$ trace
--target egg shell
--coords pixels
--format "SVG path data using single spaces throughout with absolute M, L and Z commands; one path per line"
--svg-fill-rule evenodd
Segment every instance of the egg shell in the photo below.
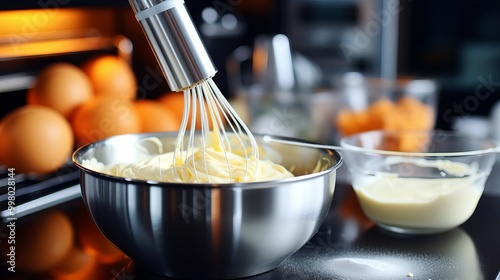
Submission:
M 135 101 L 135 107 L 138 113 L 141 123 L 141 132 L 157 132 L 178 131 L 181 123 L 181 119 L 174 113 L 160 103 L 156 101 L 146 100 Z
M 160 103 L 164 105 L 167 109 L 173 113 L 182 121 L 184 110 L 184 92 L 170 92 L 161 96 L 158 100 Z M 200 105 L 197 100 L 196 108 L 197 106 L 196 112 L 196 116 L 195 129 L 200 130 L 202 126 L 202 117 L 200 111 Z M 192 110 L 188 114 L 188 121 L 187 126 L 188 130 L 191 126 L 192 118 Z M 205 106 L 205 110 L 208 111 L 209 106 L 204 100 L 203 105 Z M 219 108 L 218 107 L 219 113 L 224 124 L 225 121 L 222 114 Z M 209 127 L 212 128 L 212 121 L 208 118 Z
M 99 96 L 105 95 L 132 100 L 136 97 L 137 87 L 137 81 L 133 70 L 128 62 L 118 56 L 110 55 L 106 55 L 93 58 L 83 64 L 82 67 L 89 77 L 93 86 L 95 94 Z
M 104 139 L 105 138 L 121 134 L 134 133 L 139 133 L 141 129 L 140 120 L 132 101 L 108 96 L 100 96 L 81 106 L 76 110 L 71 122 L 77 142 L 78 146 Z
M 0 157 L 0 162 L 9 168 L 15 168 L 18 173 L 24 172 L 45 173 L 52 172 L 56 170 L 66 163 L 73 149 L 74 140 L 72 130 L 68 121 L 61 114 L 48 107 L 35 105 L 33 106 L 23 106 L 11 112 L 4 118 L 0 124 Z
M 67 63 L 55 63 L 45 68 L 37 77 L 34 86 L 28 92 L 27 103 L 47 106 L 56 110 L 66 117 L 69 118 L 75 109 L 80 105 L 90 100 L 93 96 L 93 90 L 91 82 L 87 75 L 77 66 Z

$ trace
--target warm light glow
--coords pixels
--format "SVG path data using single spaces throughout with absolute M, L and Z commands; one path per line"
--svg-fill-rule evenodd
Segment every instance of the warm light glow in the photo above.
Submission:
M 0 12 L 0 33 L 1 43 L 14 43 L 38 40 L 56 39 L 68 31 L 72 31 L 86 29 L 88 21 L 88 14 L 86 10 L 74 9 L 60 9 L 21 10 L 17 11 L 4 11 Z
M 68 254 L 64 260 L 60 263 L 53 269 L 51 269 L 50 273 L 55 279 L 60 280 L 75 280 L 92 279 L 93 273 L 98 267 L 98 265 L 94 259 L 87 255 L 78 248 L 74 247 Z
M 254 50 L 253 57 L 253 71 L 259 75 L 262 75 L 267 67 L 268 59 L 268 51 L 261 46 L 256 46 Z
M 215 188 L 210 191 L 212 191 L 211 212 L 212 216 L 211 221 L 212 219 L 212 226 L 211 230 L 212 236 L 212 243 L 215 248 L 220 248 L 222 243 L 222 238 L 223 238 L 221 230 L 222 226 L 221 215 L 221 205 L 220 198 L 222 194 L 221 193 L 220 189 L 215 189 Z M 214 253 L 216 258 L 220 258 L 218 250 L 214 251 Z M 239 218 L 236 213 L 235 223 L 238 223 L 240 216 Z
M 58 40 L 34 42 L 16 45 L 0 45 L 0 59 L 4 59 L 34 56 L 39 56 L 53 54 L 59 54 L 77 52 L 94 50 L 113 46 L 113 38 L 90 37 L 88 38 L 79 38 L 63 40 Z
M 110 37 L 115 34 L 116 15 L 116 11 L 110 8 L 88 9 L 66 8 L 62 7 L 50 7 L 32 10 L 0 11 L 0 58 L 18 57 L 36 55 L 42 55 L 54 53 L 61 53 L 89 49 L 89 47 L 81 44 L 98 45 L 104 43 L 97 37 Z

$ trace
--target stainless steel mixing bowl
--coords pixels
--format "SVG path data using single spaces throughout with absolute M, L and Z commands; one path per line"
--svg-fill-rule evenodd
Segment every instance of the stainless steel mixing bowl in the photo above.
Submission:
M 180 278 L 215 279 L 245 277 L 262 273 L 273 269 L 305 244 L 317 231 L 327 215 L 332 201 L 337 169 L 343 160 L 337 152 L 331 150 L 301 147 L 276 143 L 263 143 L 261 137 L 256 137 L 265 156 L 293 171 L 296 177 L 277 181 L 224 184 L 193 184 L 163 183 L 115 177 L 91 170 L 82 166 L 82 160 L 94 158 L 105 164 L 137 161 L 142 152 L 135 148 L 141 140 L 152 137 L 158 137 L 165 147 L 173 147 L 176 133 L 120 135 L 82 147 L 73 154 L 73 161 L 81 169 L 81 187 L 83 199 L 95 222 L 106 237 L 133 260 L 139 268 L 161 275 Z M 147 148 L 152 153 L 157 153 L 153 145 Z

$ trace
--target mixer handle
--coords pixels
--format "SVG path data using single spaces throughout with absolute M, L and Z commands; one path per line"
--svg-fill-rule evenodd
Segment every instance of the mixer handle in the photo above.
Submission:
M 182 91 L 214 76 L 217 71 L 185 6 L 183 0 L 129 0 L 131 6 L 135 13 L 136 17 L 142 28 L 161 68 L 171 90 L 176 91 Z

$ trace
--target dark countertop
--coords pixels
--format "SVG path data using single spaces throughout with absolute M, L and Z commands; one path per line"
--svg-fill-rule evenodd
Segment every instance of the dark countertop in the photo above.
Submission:
M 285 261 L 275 270 L 254 277 L 244 278 L 249 280 L 286 279 L 300 280 L 319 279 L 339 279 L 343 280 L 368 279 L 421 279 L 425 280 L 450 279 L 464 280 L 495 279 L 500 271 L 500 196 L 486 194 L 482 197 L 474 214 L 466 223 L 456 229 L 440 234 L 411 236 L 394 234 L 378 228 L 362 213 L 354 193 L 350 185 L 340 182 L 336 186 L 334 198 L 330 212 L 317 234 L 302 248 Z M 134 279 L 162 279 L 130 268 L 123 271 L 124 275 L 136 276 Z
M 495 279 L 500 280 L 500 240 L 500 196 L 493 192 L 485 192 L 471 218 L 458 228 L 441 234 L 413 236 L 393 234 L 378 228 L 362 212 L 351 186 L 339 177 L 329 214 L 317 234 L 304 246 L 273 271 L 245 279 L 252 280 L 260 280 L 275 279 L 286 280 L 333 279 L 351 280 L 362 279 L 412 279 L 419 280 L 456 279 L 460 280 Z M 100 268 L 99 275 L 91 279 L 144 280 L 164 279 L 134 269 L 131 261 L 126 259 Z M 19 272 L 14 273 L 8 272 L 6 264 L 1 263 L 0 279 L 54 279 L 49 275 Z M 83 208 L 83 201 L 79 198 L 58 207 L 67 208 L 68 212 Z M 488 188 L 497 188 L 497 180 L 488 180 Z
M 483 196 L 473 216 L 464 224 L 458 228 L 441 234 L 418 236 L 406 236 L 390 233 L 377 227 L 363 215 L 351 186 L 338 183 L 336 196 L 329 215 L 319 231 L 310 242 L 285 262 L 268 277 L 263 275 L 254 279 L 409 279 L 408 275 L 413 274 L 413 279 L 494 279 L 500 271 L 500 196 L 487 195 Z M 287 278 L 286 275 L 295 277 Z

